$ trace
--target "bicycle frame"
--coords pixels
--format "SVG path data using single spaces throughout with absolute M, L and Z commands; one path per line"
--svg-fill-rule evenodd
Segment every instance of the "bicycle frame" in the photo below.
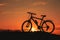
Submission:
M 33 21 L 39 28 L 41 26 L 43 21 L 45 21 L 43 19 L 45 18 L 41 17 L 43 18 L 39 18 L 32 16 L 31 16 L 29 20 L 29 21 L 33 20 Z M 40 23 L 39 25 L 37 24 L 36 23 L 34 19 L 34 18 L 42 21 Z

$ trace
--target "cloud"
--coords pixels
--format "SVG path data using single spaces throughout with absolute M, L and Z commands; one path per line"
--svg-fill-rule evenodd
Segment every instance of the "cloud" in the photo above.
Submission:
M 34 2 L 33 4 L 34 6 L 43 5 L 43 6 L 47 4 L 47 2 Z
M 6 4 L 0 4 L 0 6 L 4 6 Z
M 0 6 L 6 6 L 7 3 L 1 3 Z

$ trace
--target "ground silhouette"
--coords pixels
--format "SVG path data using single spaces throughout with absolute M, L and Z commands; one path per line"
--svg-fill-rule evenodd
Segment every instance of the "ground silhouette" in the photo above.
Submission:
M 60 40 L 60 35 L 57 35 L 44 32 L 20 32 L 19 30 L 15 31 L 7 30 L 1 30 L 0 33 L 0 40 L 1 38 L 6 40 L 6 39 L 10 40 L 8 39 L 13 40 L 11 39 L 16 40 L 14 39 L 19 40 Z

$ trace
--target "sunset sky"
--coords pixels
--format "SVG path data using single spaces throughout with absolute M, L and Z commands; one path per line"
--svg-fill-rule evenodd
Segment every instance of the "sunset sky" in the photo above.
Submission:
M 59 34 L 60 36 L 60 0 L 0 0 L 0 29 L 6 30 L 4 29 L 8 30 L 6 29 L 11 30 L 20 30 L 21 28 L 21 24 L 30 17 L 28 17 L 29 15 L 27 13 L 28 11 L 33 12 L 37 14 L 36 16 L 38 17 L 42 17 L 39 15 L 46 14 L 47 15 L 46 19 L 49 19 L 53 21 L 56 27 L 55 31 L 54 32 L 55 34 Z

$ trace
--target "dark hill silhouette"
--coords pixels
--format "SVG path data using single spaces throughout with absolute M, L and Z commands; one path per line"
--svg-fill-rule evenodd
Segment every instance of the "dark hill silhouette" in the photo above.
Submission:
M 16 40 L 14 39 L 21 40 L 60 40 L 60 35 L 57 35 L 44 32 L 33 32 L 35 33 L 31 32 L 27 32 L 23 33 L 25 32 L 20 32 L 19 30 L 15 31 L 7 30 L 3 31 L 5 30 L 2 31 L 1 29 L 0 34 L 0 40 L 1 38 L 4 39 L 4 38 L 10 40 L 8 39 L 13 40 L 11 39 Z

